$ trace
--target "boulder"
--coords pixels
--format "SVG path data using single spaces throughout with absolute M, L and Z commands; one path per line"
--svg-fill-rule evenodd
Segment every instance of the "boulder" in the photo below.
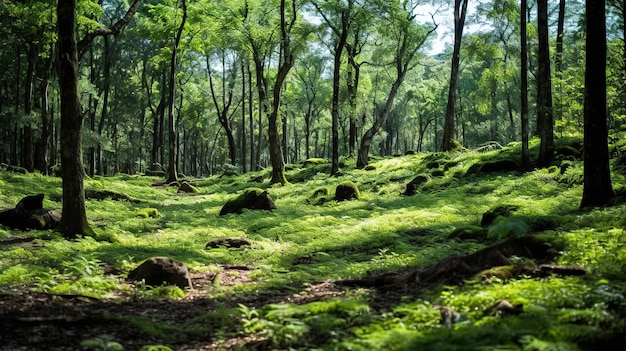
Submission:
M 0 212 L 0 224 L 14 229 L 25 230 L 36 230 L 53 229 L 57 227 L 61 219 L 61 214 L 52 210 L 44 209 L 43 204 L 44 194 L 39 194 L 23 197 L 13 209 L 8 209 Z
M 252 210 L 270 210 L 277 209 L 272 199 L 269 195 L 267 191 L 257 188 L 249 188 L 236 198 L 227 202 L 222 208 L 219 215 L 224 215 L 230 213 L 242 214 L 244 208 Z
M 335 201 L 341 201 L 355 199 L 359 199 L 360 195 L 359 191 L 356 185 L 351 181 L 347 181 L 337 185 L 335 192 Z
M 250 246 L 251 242 L 248 239 L 240 237 L 228 237 L 226 238 L 220 238 L 214 239 L 210 241 L 206 244 L 205 249 L 217 248 L 221 247 L 228 248 L 240 248 L 246 246 Z
M 182 182 L 179 187 L 177 192 L 180 193 L 197 193 L 199 190 L 197 188 L 186 182 Z
M 406 196 L 411 196 L 415 194 L 418 188 L 429 180 L 429 177 L 426 175 L 418 175 L 412 179 L 409 183 L 407 183 L 405 192 L 402 194 Z
M 174 285 L 183 289 L 188 288 L 193 289 L 190 274 L 185 263 L 168 257 L 153 257 L 146 260 L 128 274 L 128 281 L 144 281 L 146 285 L 154 286 L 169 285 Z

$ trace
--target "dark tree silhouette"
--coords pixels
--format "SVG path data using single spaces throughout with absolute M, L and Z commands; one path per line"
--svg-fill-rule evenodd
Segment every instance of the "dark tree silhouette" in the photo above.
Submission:
M 540 138 L 540 143 L 539 158 L 538 162 L 540 166 L 545 167 L 549 165 L 553 158 L 554 144 L 553 106 L 552 103 L 552 87 L 550 69 L 549 44 L 548 35 L 548 17 L 547 0 L 537 0 L 538 34 L 538 58 L 537 62 L 538 66 L 537 83 L 537 127 Z
M 614 196 L 610 175 L 608 147 L 607 113 L 606 106 L 606 29 L 605 0 L 586 0 L 586 61 L 584 101 L 584 187 L 581 208 L 607 205 Z
M 454 32 L 455 30 L 453 53 L 451 65 L 450 85 L 449 86 L 448 97 L 441 150 L 444 151 L 448 151 L 452 149 L 455 125 L 455 118 L 456 108 L 455 110 L 457 84 L 459 72 L 460 58 L 460 50 L 464 26 L 467 10 L 468 0 L 455 0 L 454 5 Z

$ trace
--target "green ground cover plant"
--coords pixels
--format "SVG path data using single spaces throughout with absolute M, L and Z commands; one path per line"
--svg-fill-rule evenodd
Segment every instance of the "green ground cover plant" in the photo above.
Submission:
M 479 172 L 474 165 L 503 159 L 516 160 L 520 145 L 512 144 L 496 150 L 422 154 L 373 159 L 368 170 L 354 169 L 355 159 L 342 160 L 341 176 L 331 177 L 326 171 L 328 164 L 322 160 L 289 167 L 286 186 L 270 185 L 268 171 L 190 180 L 198 193 L 177 193 L 175 188 L 159 184 L 159 178 L 140 175 L 119 175 L 85 180 L 85 188 L 113 191 L 139 201 L 88 199 L 86 214 L 97 235 L 68 241 L 53 230 L 22 232 L 0 227 L 0 294 L 8 296 L 15 290 L 61 296 L 71 295 L 113 304 L 156 300 L 178 306 L 205 298 L 208 307 L 186 320 L 153 319 L 107 312 L 104 319 L 139 329 L 146 341 L 135 341 L 134 347 L 176 349 L 199 336 L 215 349 L 259 349 L 414 350 L 592 350 L 624 340 L 626 330 L 626 276 L 624 176 L 616 167 L 612 179 L 618 198 L 612 207 L 578 210 L 582 192 L 582 162 L 570 156 L 551 167 L 527 172 Z M 437 284 L 418 290 L 410 284 L 393 288 L 341 285 L 342 281 L 365 279 L 385 273 L 421 269 L 452 255 L 467 255 L 511 237 L 543 235 L 563 244 L 552 264 L 582 267 L 587 273 L 581 276 L 559 276 L 469 277 L 456 284 Z M 156 256 L 168 256 L 187 263 L 195 281 L 206 281 L 192 291 L 168 287 L 151 287 L 125 282 L 126 274 L 144 260 Z M 0 172 L 0 208 L 12 208 L 23 196 L 44 192 L 44 207 L 61 211 L 61 180 L 57 177 Z M 267 191 L 277 206 L 273 211 L 244 210 L 241 214 L 218 215 L 222 206 L 252 187 Z M 131 349 L 123 337 L 103 333 L 83 336 L 83 347 L 95 349 Z M 348 181 L 359 188 L 359 198 L 340 202 L 333 200 L 334 187 Z M 244 237 L 252 244 L 239 248 L 204 248 L 211 239 Z M 482 214 L 499 206 L 515 208 L 507 217 L 498 217 L 489 228 L 480 228 Z M 502 300 L 523 307 L 521 314 L 489 313 L 490 307 Z M 411 197 L 404 195 L 407 183 L 419 174 L 428 176 Z M 442 323 L 443 309 L 453 310 L 450 324 Z M 532 259 L 519 257 L 514 263 L 534 264 Z M 263 183 L 249 182 L 255 177 L 264 179 Z

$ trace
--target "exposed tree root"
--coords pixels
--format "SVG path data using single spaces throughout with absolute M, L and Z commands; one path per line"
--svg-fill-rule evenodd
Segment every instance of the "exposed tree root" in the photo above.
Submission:
M 481 273 L 496 267 L 508 266 L 505 279 L 521 275 L 538 276 L 545 276 L 550 274 L 569 275 L 581 275 L 586 273 L 583 269 L 576 267 L 565 267 L 546 263 L 553 259 L 558 249 L 553 246 L 558 244 L 539 236 L 530 235 L 511 239 L 467 255 L 456 255 L 447 257 L 430 267 L 416 269 L 406 272 L 389 272 L 373 277 L 357 280 L 349 280 L 338 282 L 338 284 L 350 286 L 373 287 L 377 288 L 399 284 L 415 284 L 423 286 L 442 284 L 456 284 L 473 277 L 480 277 Z M 511 259 L 513 256 L 529 258 L 540 265 L 514 264 Z M 491 276 L 498 276 L 494 272 Z

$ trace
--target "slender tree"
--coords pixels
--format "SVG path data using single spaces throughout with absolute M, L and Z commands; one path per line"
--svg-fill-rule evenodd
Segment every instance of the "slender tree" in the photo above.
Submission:
M 388 23 L 393 23 L 397 26 L 392 30 L 387 26 L 383 27 L 395 38 L 395 42 L 392 42 L 394 55 L 392 64 L 395 70 L 396 76 L 389 93 L 385 102 L 375 107 L 375 115 L 374 124 L 363 134 L 360 144 L 357 156 L 357 168 L 365 168 L 368 164 L 368 155 L 372 140 L 387 118 L 392 109 L 395 99 L 408 71 L 414 67 L 414 59 L 419 50 L 438 26 L 435 23 L 432 28 L 419 25 L 415 22 L 415 8 L 410 6 L 407 1 L 401 4 L 397 4 L 398 8 L 389 8 L 389 14 Z
M 468 4 L 468 0 L 454 0 L 454 42 L 451 66 L 450 83 L 448 93 L 448 98 L 447 102 L 442 143 L 440 149 L 443 151 L 448 151 L 452 149 L 453 145 L 453 140 L 455 128 L 455 117 L 456 111 L 455 107 L 456 99 L 456 94 L 460 62 L 460 50 Z
M 603 206 L 609 204 L 614 195 L 611 182 L 609 162 L 606 99 L 606 52 L 607 48 L 606 39 L 606 27 L 605 0 L 586 0 L 586 55 L 584 100 L 584 183 L 581 207 Z
M 537 127 L 540 138 L 540 143 L 539 158 L 538 162 L 541 167 L 545 167 L 549 165 L 553 158 L 554 146 L 554 127 L 552 97 L 552 86 L 550 72 L 549 41 L 548 40 L 548 8 L 547 4 L 548 0 L 538 0 L 537 3 L 538 57 L 537 62 L 538 66 L 537 79 Z
M 520 89 L 521 111 L 521 132 L 522 142 L 521 165 L 522 171 L 527 171 L 529 168 L 530 159 L 529 154 L 529 130 L 528 107 L 528 61 L 527 38 L 527 0 L 521 0 L 520 13 L 520 39 L 521 43 L 520 48 L 520 69 L 521 85 Z
M 331 157 L 331 175 L 337 174 L 339 167 L 339 128 L 340 96 L 340 87 L 342 55 L 346 45 L 352 20 L 353 9 L 355 0 L 348 0 L 345 4 L 341 1 L 329 1 L 320 4 L 316 1 L 311 1 L 317 11 L 323 18 L 326 26 L 328 26 L 332 32 L 333 36 L 332 52 L 333 56 L 333 71 L 332 92 L 331 115 L 332 122 L 331 129 L 331 142 L 332 146 Z M 330 16 L 329 13 L 334 14 L 334 18 Z
M 182 0 L 181 6 L 182 12 L 182 18 L 174 38 L 170 63 L 168 90 L 168 151 L 168 176 L 166 182 L 169 183 L 174 182 L 178 180 L 177 163 L 176 155 L 177 155 L 176 139 L 176 134 L 174 116 L 175 90 L 176 74 L 176 69 L 179 45 L 187 17 L 187 9 L 186 0 Z

